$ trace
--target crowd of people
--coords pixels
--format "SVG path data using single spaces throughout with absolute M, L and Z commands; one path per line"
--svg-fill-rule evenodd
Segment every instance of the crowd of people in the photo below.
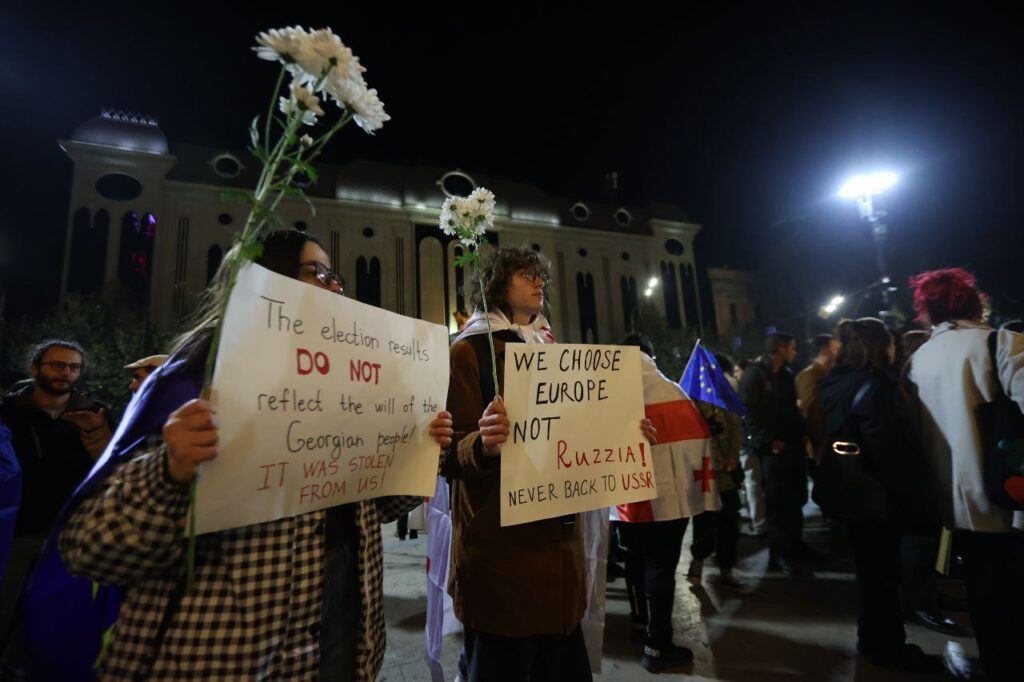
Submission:
M 657 369 L 654 348 L 637 334 L 621 341 L 641 348 L 646 417 L 639 426 L 651 446 L 659 496 L 649 501 L 504 527 L 499 523 L 501 455 L 511 427 L 501 395 L 505 349 L 509 343 L 551 344 L 556 338 L 544 314 L 551 277 L 548 261 L 531 249 L 505 246 L 484 257 L 478 266 L 485 291 L 468 294 L 474 310 L 451 345 L 448 405 L 429 423 L 450 497 L 452 536 L 448 590 L 465 635 L 459 678 L 473 682 L 592 680 L 585 621 L 594 596 L 585 544 L 590 524 L 612 524 L 611 558 L 622 555 L 633 624 L 643 641 L 639 663 L 652 674 L 689 664 L 694 653 L 674 641 L 672 622 L 677 569 L 687 527 L 692 527 L 690 581 L 701 582 L 712 554 L 718 566 L 717 584 L 742 596 L 754 591 L 737 571 L 741 511 L 749 517 L 749 534 L 768 543 L 769 570 L 799 578 L 821 556 L 804 539 L 802 519 L 809 493 L 835 527 L 847 531 L 857 570 L 857 652 L 876 665 L 914 672 L 933 672 L 938 663 L 906 640 L 905 621 L 955 635 L 962 627 L 939 610 L 934 580 L 941 549 L 960 558 L 970 618 L 988 680 L 1019 679 L 1024 672 L 1024 586 L 1016 574 L 1024 563 L 1024 499 L 1009 463 L 1024 440 L 1019 417 L 1024 401 L 1024 338 L 1015 327 L 993 330 L 984 324 L 986 300 L 969 273 L 952 268 L 914 277 L 914 305 L 924 329 L 897 335 L 877 318 L 850 319 L 812 341 L 813 359 L 798 375 L 791 368 L 799 350 L 792 334 L 770 333 L 761 357 L 737 362 L 721 354 L 716 360 L 745 409 L 742 415 L 687 393 Z M 185 559 L 190 486 L 200 464 L 217 457 L 220 422 L 215 407 L 199 393 L 224 288 L 216 278 L 206 302 L 168 354 L 128 363 L 135 397 L 116 429 L 108 408 L 75 387 L 86 370 L 87 351 L 72 341 L 50 339 L 37 345 L 28 362 L 31 375 L 0 398 L 0 451 L 19 471 L 14 507 L 0 601 L 6 666 L 40 676 L 23 621 L 34 569 L 49 553 L 71 580 L 118 589 L 113 627 L 98 632 L 87 670 L 70 671 L 61 679 L 158 680 L 223 679 L 374 680 L 384 655 L 381 524 L 402 518 L 423 500 L 413 497 L 383 497 L 199 537 L 192 569 Z M 280 274 L 342 295 L 342 286 L 322 245 L 311 235 L 289 229 L 266 236 L 258 264 Z M 711 463 L 702 482 L 679 463 L 693 454 Z

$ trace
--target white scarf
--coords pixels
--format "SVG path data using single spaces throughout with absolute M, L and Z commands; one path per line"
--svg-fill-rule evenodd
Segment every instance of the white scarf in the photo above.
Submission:
M 522 325 L 512 323 L 504 313 L 499 310 L 494 310 L 485 315 L 479 311 L 475 312 L 466 323 L 463 330 L 455 341 L 461 340 L 469 336 L 488 332 L 488 321 L 492 332 L 511 330 L 526 343 L 544 344 L 557 342 L 550 329 L 550 324 L 543 315 L 537 314 L 528 324 Z

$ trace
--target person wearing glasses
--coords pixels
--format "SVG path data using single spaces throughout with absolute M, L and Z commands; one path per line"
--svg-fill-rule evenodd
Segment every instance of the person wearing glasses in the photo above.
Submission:
M 32 377 L 15 385 L 0 399 L 0 419 L 10 430 L 12 444 L 22 471 L 22 490 L 7 573 L 0 590 L 0 626 L 6 634 L 24 580 L 60 510 L 86 475 L 111 438 L 106 406 L 75 388 L 83 373 L 86 354 L 79 344 L 71 340 L 48 339 L 37 344 L 30 353 L 29 368 Z
M 126 415 L 114 446 L 72 501 L 59 537 L 60 555 L 73 575 L 124 589 L 116 624 L 97 670 L 99 680 L 152 679 L 247 679 L 368 681 L 376 679 L 382 663 L 385 644 L 382 592 L 383 555 L 380 526 L 419 505 L 423 498 L 393 496 L 346 504 L 282 519 L 203 535 L 198 538 L 194 588 L 186 589 L 186 529 L 190 486 L 199 464 L 217 457 L 218 416 L 212 403 L 198 397 L 213 329 L 224 292 L 224 272 L 219 272 L 195 325 L 178 340 L 169 360 L 149 378 Z M 320 242 L 308 234 L 289 229 L 266 236 L 258 265 L 341 295 L 343 286 Z M 430 425 L 430 434 L 441 448 L 451 444 L 451 416 L 440 412 Z

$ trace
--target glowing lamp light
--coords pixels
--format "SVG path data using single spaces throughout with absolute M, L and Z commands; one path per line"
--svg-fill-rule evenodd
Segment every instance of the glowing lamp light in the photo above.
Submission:
M 839 190 L 839 196 L 846 198 L 851 198 L 871 196 L 882 193 L 897 183 L 899 178 L 894 172 L 877 172 L 872 174 L 855 176 L 849 179 Z
M 831 299 L 829 303 L 822 307 L 821 312 L 823 317 L 829 316 L 836 312 L 841 305 L 845 302 L 845 297 L 841 295 L 836 295 Z

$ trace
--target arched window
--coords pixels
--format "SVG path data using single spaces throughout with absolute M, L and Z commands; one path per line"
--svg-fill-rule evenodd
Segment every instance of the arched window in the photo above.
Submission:
M 627 332 L 634 330 L 634 317 L 638 307 L 637 288 L 636 279 L 631 276 L 628 277 L 623 275 L 620 279 L 624 326 Z
M 106 249 L 109 227 L 109 213 L 103 209 L 97 212 L 91 224 L 88 210 L 83 207 L 77 210 L 73 218 L 72 241 L 67 287 L 69 291 L 88 293 L 100 290 L 104 284 Z
M 379 259 L 374 257 L 368 261 L 365 257 L 361 256 L 356 260 L 356 299 L 362 302 L 379 307 L 381 303 L 381 272 Z
M 594 280 L 591 273 L 578 272 L 576 278 L 580 320 L 580 334 L 582 343 L 598 343 L 598 329 Z
M 135 211 L 127 211 L 122 219 L 118 259 L 118 277 L 127 290 L 133 293 L 142 301 L 146 294 L 152 267 L 153 243 L 157 221 L 153 213 L 144 213 L 141 217 Z
M 662 283 L 664 295 L 664 300 L 668 325 L 669 329 L 680 329 L 682 326 L 682 321 L 679 306 L 678 286 L 676 276 L 675 268 L 673 264 L 662 261 L 661 266 Z
M 209 285 L 217 271 L 223 259 L 223 250 L 219 245 L 215 244 L 208 249 L 207 260 L 207 268 L 206 283 Z
M 679 274 L 682 282 L 686 321 L 687 327 L 696 327 L 700 324 L 699 307 L 694 269 L 692 265 L 679 263 Z

